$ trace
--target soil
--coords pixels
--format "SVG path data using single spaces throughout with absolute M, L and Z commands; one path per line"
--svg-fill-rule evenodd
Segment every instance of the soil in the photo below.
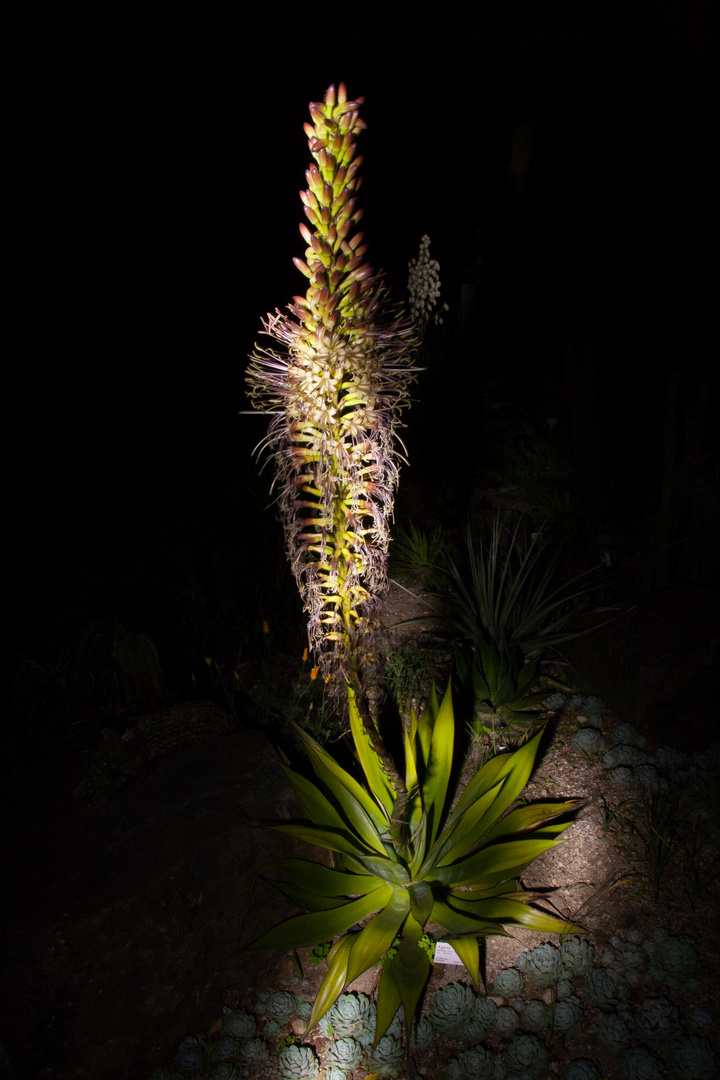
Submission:
M 75 806 L 71 793 L 87 769 L 88 755 L 71 741 L 60 739 L 30 760 L 24 750 L 10 759 L 3 795 L 3 820 L 11 823 L 2 840 L 5 885 L 0 902 L 5 935 L 0 979 L 1 1039 L 17 1080 L 148 1080 L 155 1066 L 168 1063 L 183 1037 L 209 1032 L 226 1007 L 252 1007 L 260 990 L 291 988 L 312 995 L 324 973 L 301 949 L 302 980 L 286 955 L 248 952 L 243 945 L 291 912 L 270 888 L 253 882 L 256 869 L 268 859 L 293 850 L 281 835 L 254 827 L 263 819 L 283 820 L 298 811 L 268 738 L 257 731 L 240 730 L 169 752 L 119 793 L 102 813 Z M 601 953 L 610 937 L 632 925 L 644 931 L 660 925 L 695 938 L 702 961 L 698 1004 L 714 1007 L 720 963 L 717 892 L 691 909 L 683 897 L 681 872 L 670 870 L 658 895 L 644 885 L 641 837 L 605 820 L 603 810 L 627 801 L 629 791 L 611 783 L 607 769 L 583 756 L 570 741 L 581 718 L 565 714 L 531 782 L 528 795 L 578 797 L 586 802 L 562 845 L 533 862 L 522 884 L 530 888 L 557 890 L 546 898 L 553 910 L 581 922 Z M 702 689 L 720 659 L 714 602 L 704 591 L 687 587 L 643 596 L 635 607 L 577 650 L 569 674 L 582 691 L 601 693 L 614 707 L 614 720 L 631 722 L 645 732 L 651 745 L 717 746 L 717 710 Z M 392 648 L 432 641 L 432 625 L 423 618 L 424 604 L 393 585 L 383 615 Z M 485 958 L 488 983 L 521 952 L 548 937 L 516 930 L 511 938 L 489 939 Z M 465 970 L 438 964 L 433 970 L 426 1001 L 440 984 L 462 978 Z M 432 1079 L 442 1057 L 433 1052 L 407 1066 Z M 369 971 L 352 987 L 372 994 L 378 973 Z M 440 1047 L 445 1060 L 457 1049 L 449 1042 Z

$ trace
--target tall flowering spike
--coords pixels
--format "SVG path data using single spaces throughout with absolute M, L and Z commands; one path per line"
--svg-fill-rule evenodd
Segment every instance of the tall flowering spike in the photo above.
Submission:
M 324 675 L 337 674 L 359 686 L 362 671 L 373 658 L 373 619 L 386 588 L 389 528 L 398 476 L 397 426 L 415 372 L 409 363 L 413 342 L 411 325 L 398 317 L 382 323 L 381 310 L 388 293 L 364 257 L 363 235 L 356 228 L 362 214 L 354 198 L 360 184 L 356 139 L 365 126 L 358 113 L 364 99 L 348 100 L 345 84 L 329 87 L 323 103 L 310 103 L 311 123 L 304 126 L 313 163 L 306 172 L 307 190 L 300 193 L 306 219 L 299 227 L 306 246 L 303 259 L 293 260 L 307 281 L 306 296 L 296 296 L 285 312 L 278 310 L 263 321 L 263 331 L 276 346 L 254 351 L 246 376 L 254 408 L 274 414 L 265 440 L 259 446 L 273 453 L 288 556 L 308 613 L 309 637 Z

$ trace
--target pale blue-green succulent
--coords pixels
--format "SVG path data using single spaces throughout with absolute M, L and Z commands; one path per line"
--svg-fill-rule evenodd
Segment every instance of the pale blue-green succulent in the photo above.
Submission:
M 242 1049 L 242 1040 L 231 1035 L 225 1034 L 221 1031 L 214 1048 L 216 1057 L 221 1060 L 235 1060 Z
M 552 1008 L 552 1026 L 554 1031 L 564 1034 L 568 1034 L 579 1027 L 583 1014 L 582 1005 L 578 997 L 572 996 L 557 1002 Z
M 334 1040 L 328 1049 L 327 1059 L 328 1065 L 344 1070 L 346 1073 L 354 1071 L 359 1065 L 362 1057 L 362 1047 L 355 1039 L 349 1036 L 344 1036 Z
M 182 1073 L 189 1076 L 200 1071 L 203 1064 L 204 1056 L 204 1048 L 195 1037 L 189 1037 L 183 1041 L 178 1049 L 175 1059 L 175 1064 Z
M 226 1035 L 234 1038 L 241 1039 L 253 1037 L 256 1033 L 256 1022 L 254 1017 L 242 1010 L 232 1010 L 224 1015 L 220 1031 L 220 1035 Z
M 442 1034 L 451 1036 L 462 1034 L 464 1028 L 473 1018 L 476 996 L 471 988 L 458 982 L 443 987 L 434 994 L 429 1011 L 429 1018 L 437 1031 Z
M 592 727 L 588 726 L 579 729 L 573 737 L 572 741 L 575 746 L 588 756 L 591 756 L 603 750 L 606 744 L 604 739 L 601 733 Z
M 520 971 L 515 968 L 509 968 L 501 971 L 494 980 L 494 992 L 506 998 L 515 996 L 521 993 L 524 985 L 524 978 Z
M 243 1041 L 238 1057 L 238 1061 L 241 1065 L 250 1066 L 257 1064 L 267 1058 L 268 1054 L 268 1049 L 266 1044 L 262 1038 L 257 1037 L 248 1039 Z
M 519 1026 L 519 1016 L 515 1009 L 509 1006 L 501 1006 L 497 1010 L 494 1020 L 494 1027 L 497 1032 L 505 1037 L 509 1037 L 515 1034 Z
M 476 1046 L 458 1055 L 448 1067 L 448 1080 L 455 1076 L 459 1080 L 493 1080 L 494 1070 L 494 1065 L 492 1053 L 481 1046 Z
M 630 1046 L 633 1028 L 632 1020 L 628 1013 L 606 1012 L 600 1015 L 598 1022 L 598 1044 L 609 1054 L 617 1055 Z
M 237 1065 L 230 1061 L 221 1061 L 214 1065 L 209 1075 L 209 1080 L 242 1080 L 241 1073 Z
M 369 1021 L 373 1011 L 369 997 L 361 993 L 344 993 L 337 999 L 324 1018 L 335 1036 L 355 1036 L 361 1033 Z
M 708 1039 L 695 1035 L 686 1035 L 676 1038 L 670 1045 L 670 1058 L 674 1071 L 673 1076 L 679 1080 L 716 1080 L 720 1071 L 720 1063 L 717 1053 Z
M 625 1049 L 620 1056 L 620 1063 L 624 1080 L 660 1080 L 661 1074 L 661 1066 L 659 1061 L 643 1046 Z
M 296 1044 L 291 1044 L 278 1054 L 278 1073 L 281 1080 L 316 1080 L 319 1073 L 319 1062 L 313 1050 L 309 1047 Z
M 635 1018 L 638 1035 L 647 1046 L 654 1049 L 660 1049 L 669 1038 L 678 1033 L 679 1025 L 679 1009 L 666 998 L 646 998 L 635 1013 Z
M 513 1038 L 506 1051 L 504 1061 L 508 1080 L 546 1080 L 549 1056 L 547 1051 L 540 1040 L 530 1035 L 518 1035 Z
M 574 937 L 564 940 L 559 948 L 562 973 L 564 977 L 569 978 L 585 975 L 592 969 L 594 961 L 594 947 L 584 939 Z
M 585 1058 L 575 1060 L 570 1064 L 565 1075 L 565 1080 L 601 1080 L 601 1073 L 599 1068 L 593 1060 Z
M 257 1005 L 258 1012 L 262 1013 L 269 1019 L 281 1025 L 289 1023 L 296 1014 L 297 1003 L 295 995 L 287 991 L 277 991 L 260 995 Z
M 421 1018 L 412 1025 L 410 1037 L 410 1049 L 412 1053 L 419 1053 L 426 1052 L 433 1044 L 435 1040 L 435 1030 L 431 1022 L 426 1018 Z
M 605 968 L 600 967 L 592 969 L 585 978 L 584 991 L 589 1003 L 608 1013 L 616 1008 L 630 996 L 631 988 L 625 975 L 613 968 Z
M 667 936 L 658 943 L 652 954 L 649 971 L 650 977 L 656 981 L 672 987 L 676 987 L 686 982 L 694 975 L 697 964 L 697 954 L 694 943 L 687 937 Z
M 397 1066 L 401 1061 L 404 1054 L 400 1031 L 396 1034 L 390 1030 L 381 1038 L 372 1052 L 370 1063 L 371 1068 L 379 1070 L 382 1076 L 394 1075 Z
M 561 957 L 560 949 L 551 943 L 545 943 L 529 951 L 520 954 L 516 961 L 517 966 L 533 984 L 539 987 L 548 987 L 554 985 L 562 974 Z
M 539 1032 L 548 1026 L 551 1016 L 549 1007 L 542 1001 L 538 999 L 529 1000 L 520 1015 L 520 1026 L 523 1031 L 532 1032 Z
M 634 725 L 624 722 L 617 725 L 608 732 L 608 737 L 613 745 L 622 745 L 633 746 L 642 749 L 646 748 L 647 742 L 646 737 L 640 733 Z

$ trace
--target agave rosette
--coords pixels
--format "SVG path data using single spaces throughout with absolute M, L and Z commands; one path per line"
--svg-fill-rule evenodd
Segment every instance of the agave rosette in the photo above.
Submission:
M 306 296 L 295 296 L 286 313 L 279 311 L 265 319 L 263 331 L 281 347 L 255 350 L 246 376 L 254 408 L 274 415 L 263 443 L 274 455 L 279 485 L 279 502 L 290 563 L 309 616 L 308 634 L 326 678 L 338 671 L 357 681 L 357 656 L 366 656 L 372 646 L 372 617 L 387 584 L 388 528 L 398 476 L 396 430 L 413 371 L 409 364 L 413 329 L 400 319 L 382 322 L 386 290 L 368 262 L 362 233 L 354 230 L 362 215 L 355 198 L 360 182 L 356 140 L 365 125 L 358 115 L 363 98 L 351 101 L 343 84 L 328 89 L 324 102 L 310 104 L 312 123 L 304 125 L 313 162 L 306 173 L 308 188 L 300 193 L 308 223 L 299 226 L 307 246 L 304 259 L 293 260 L 308 281 Z
M 580 929 L 531 906 L 535 895 L 519 890 L 517 879 L 533 859 L 558 843 L 578 801 L 546 802 L 510 807 L 527 783 L 538 749 L 541 732 L 513 753 L 493 757 L 471 778 L 453 809 L 449 797 L 455 730 L 450 686 L 439 704 L 434 688 L 419 720 L 413 713 L 405 738 L 405 784 L 409 797 L 400 822 L 394 818 L 400 801 L 358 713 L 353 690 L 349 690 L 351 732 L 366 784 L 358 783 L 320 744 L 298 729 L 315 773 L 315 783 L 286 766 L 285 771 L 311 824 L 281 824 L 273 828 L 334 853 L 334 868 L 296 858 L 273 861 L 264 870 L 273 886 L 305 910 L 256 940 L 251 947 L 307 948 L 337 937 L 327 957 L 328 972 L 320 988 L 307 1026 L 310 1031 L 346 987 L 381 959 L 399 934 L 402 939 L 395 955 L 384 963 L 378 993 L 376 1044 L 402 1004 L 408 1033 L 431 961 L 419 943 L 423 933 L 451 942 L 475 982 L 479 984 L 479 940 L 491 934 L 506 934 L 505 926 L 518 926 L 550 933 L 566 933 Z

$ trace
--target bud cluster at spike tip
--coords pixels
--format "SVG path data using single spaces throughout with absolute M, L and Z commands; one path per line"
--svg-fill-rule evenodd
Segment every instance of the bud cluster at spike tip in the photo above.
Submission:
M 396 429 L 414 371 L 409 362 L 413 342 L 411 325 L 397 317 L 384 323 L 381 314 L 387 292 L 365 257 L 363 234 L 354 230 L 363 214 L 355 202 L 360 183 L 356 139 L 365 126 L 358 113 L 364 99 L 349 100 L 343 83 L 328 89 L 323 103 L 310 103 L 311 121 L 304 125 L 313 162 L 306 172 L 307 189 L 299 193 L 306 219 L 299 227 L 306 249 L 293 263 L 308 281 L 305 296 L 295 296 L 286 311 L 267 316 L 262 329 L 280 348 L 256 349 L 246 375 L 254 407 L 275 414 L 260 449 L 273 453 L 288 555 L 309 616 L 309 636 L 325 675 L 357 675 L 360 654 L 367 660 L 373 648 L 372 618 L 387 586 L 389 526 L 398 474 Z

